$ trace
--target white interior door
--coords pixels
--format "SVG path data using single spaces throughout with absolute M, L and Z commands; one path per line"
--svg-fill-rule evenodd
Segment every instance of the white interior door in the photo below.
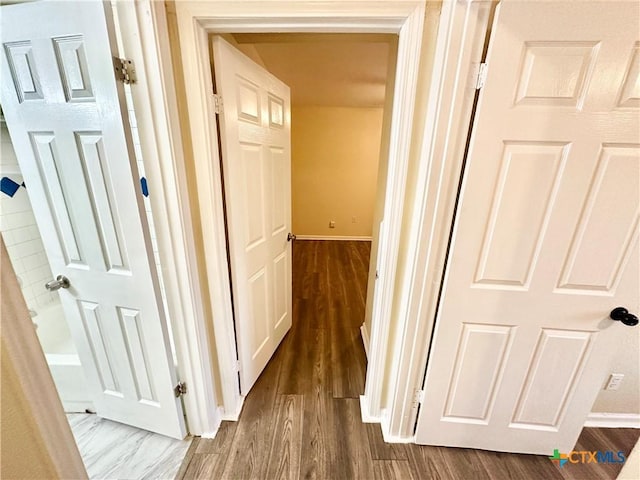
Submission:
M 503 1 L 493 27 L 488 59 L 488 77 L 480 96 L 446 276 L 426 378 L 424 402 L 420 412 L 416 439 L 418 443 L 551 455 L 554 449 L 571 451 L 598 392 L 602 388 L 611 354 L 630 337 L 640 332 L 608 317 L 611 310 L 620 305 L 637 314 L 640 306 L 638 235 L 640 172 L 639 2 L 545 2 Z
M 291 326 L 292 310 L 291 244 L 288 240 L 291 218 L 290 90 L 287 86 L 221 38 L 216 36 L 212 40 L 216 90 L 224 105 L 220 117 L 220 130 L 235 320 L 240 363 L 240 380 L 242 395 L 249 391 Z
M 12 140 L 53 272 L 69 278 L 70 288 L 58 290 L 88 380 L 97 414 L 103 417 L 182 439 L 186 433 L 181 404 L 172 392 L 176 381 L 145 215 L 138 185 L 138 177 L 124 104 L 123 84 L 116 81 L 112 60 L 115 43 L 109 2 L 39 2 L 2 7 L 2 105 Z

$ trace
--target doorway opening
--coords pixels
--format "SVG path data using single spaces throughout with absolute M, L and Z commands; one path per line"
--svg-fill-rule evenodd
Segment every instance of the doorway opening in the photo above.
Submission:
M 293 327 L 279 350 L 293 349 L 294 356 L 303 349 L 309 335 L 307 328 L 331 329 L 331 346 L 327 346 L 335 372 L 346 374 L 334 376 L 335 395 L 356 398 L 363 394 L 366 368 L 365 351 L 368 347 L 379 227 L 383 215 L 387 168 L 389 130 L 398 36 L 391 34 L 321 34 L 317 33 L 251 34 L 224 34 L 225 41 L 290 88 L 291 106 L 291 228 L 297 237 L 293 247 Z M 227 210 L 234 195 L 225 182 Z M 335 341 L 337 337 L 351 341 L 348 346 Z M 339 385 L 343 381 L 350 385 L 343 390 Z M 250 216 L 248 211 L 239 214 Z M 335 332 L 345 328 L 340 335 Z

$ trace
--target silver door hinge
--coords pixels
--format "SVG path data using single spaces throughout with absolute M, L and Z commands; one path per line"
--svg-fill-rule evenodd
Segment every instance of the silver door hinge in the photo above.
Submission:
M 179 397 L 182 396 L 187 393 L 187 387 L 185 382 L 179 382 L 174 388 L 174 393 L 175 397 Z
M 475 85 L 476 90 L 479 90 L 483 88 L 486 82 L 488 66 L 487 63 L 480 63 L 479 66 L 476 82 L 476 87 Z
M 213 94 L 214 108 L 215 113 L 220 115 L 223 111 L 223 101 L 221 96 L 217 94 Z
M 423 404 L 424 400 L 425 393 L 424 390 L 416 390 L 415 392 L 414 401 L 414 405 L 419 405 Z
M 236 372 L 240 372 L 241 370 L 241 365 L 240 360 L 236 360 L 235 365 L 235 370 Z
M 113 57 L 113 63 L 116 75 L 116 79 L 126 84 L 135 84 L 137 81 L 134 65 L 132 61 L 124 58 Z

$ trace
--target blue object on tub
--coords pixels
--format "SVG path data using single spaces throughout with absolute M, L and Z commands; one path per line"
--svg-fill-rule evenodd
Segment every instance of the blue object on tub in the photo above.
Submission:
M 3 177 L 0 181 L 0 191 L 1 191 L 10 197 L 13 197 L 17 191 L 20 187 L 20 185 L 8 177 Z

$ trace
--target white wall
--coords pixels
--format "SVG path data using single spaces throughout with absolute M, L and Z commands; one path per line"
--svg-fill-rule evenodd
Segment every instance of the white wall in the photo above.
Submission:
M 53 279 L 53 277 L 25 187 L 20 187 L 12 197 L 0 192 L 0 228 L 15 271 L 21 284 L 22 293 L 29 308 L 36 311 L 56 299 L 58 294 L 46 291 L 44 284 Z M 1 140 L 0 177 L 7 177 L 19 184 L 23 182 L 6 125 L 2 123 L 0 127 Z

